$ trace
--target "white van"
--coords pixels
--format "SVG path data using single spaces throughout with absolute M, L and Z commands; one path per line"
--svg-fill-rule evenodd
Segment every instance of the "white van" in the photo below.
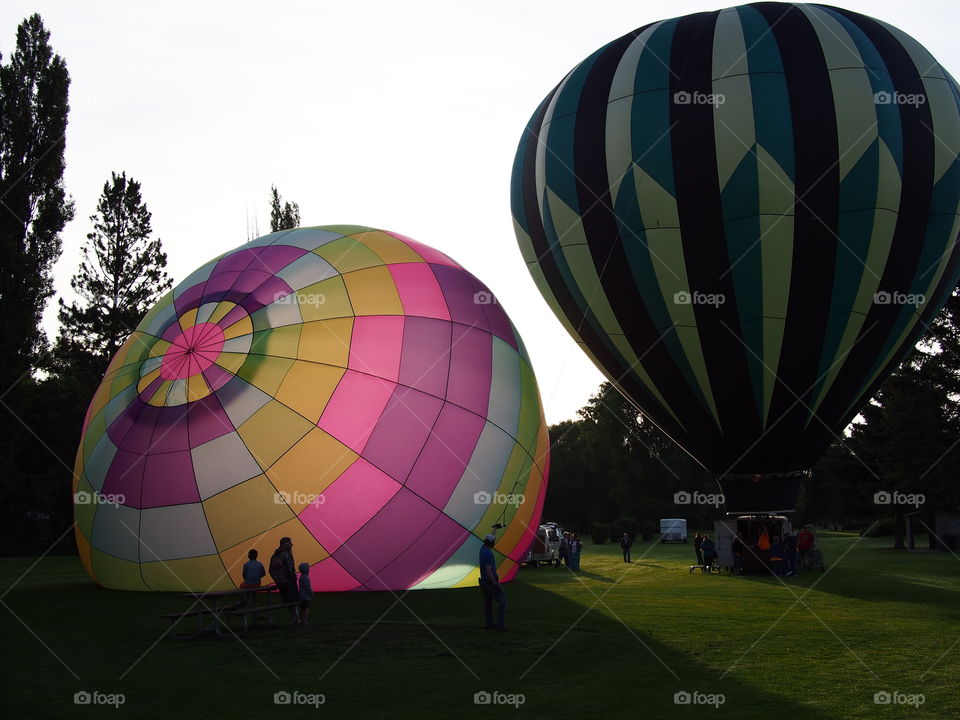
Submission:
M 560 537 L 563 531 L 553 523 L 540 525 L 529 548 L 522 558 L 521 563 L 536 567 L 541 563 L 560 565 L 559 553 Z
M 660 519 L 660 542 L 664 543 L 668 541 L 687 542 L 688 540 L 686 519 L 675 519 Z

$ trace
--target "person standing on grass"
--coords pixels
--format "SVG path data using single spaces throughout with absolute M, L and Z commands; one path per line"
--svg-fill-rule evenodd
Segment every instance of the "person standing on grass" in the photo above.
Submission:
M 624 532 L 620 540 L 620 546 L 622 549 L 624 562 L 628 563 L 632 562 L 631 557 L 631 549 L 633 542 L 628 533 Z
M 559 555 L 565 566 L 569 567 L 569 540 L 570 532 L 564 532 L 561 538 L 559 546 Z
M 781 542 L 779 536 L 774 536 L 770 545 L 769 557 L 770 561 L 771 569 L 774 575 L 779 576 L 783 575 L 783 570 L 784 550 Z
M 798 561 L 799 557 L 798 544 L 798 537 L 792 533 L 785 538 L 785 558 L 786 562 L 787 576 L 798 576 Z
M 305 562 L 299 564 L 300 576 L 299 582 L 300 618 L 300 624 L 309 624 L 308 621 L 313 594 L 312 587 L 309 575 L 309 564 Z
M 693 545 L 695 550 L 697 561 L 697 565 L 702 566 L 704 565 L 704 561 L 703 557 L 702 548 L 703 537 L 701 533 L 697 532 L 694 538 Z
M 582 548 L 582 543 L 579 534 L 574 533 L 571 537 L 569 550 L 570 554 L 570 566 L 572 570 L 580 570 L 580 560 Z
M 256 588 L 261 586 L 261 579 L 265 576 L 266 572 L 262 563 L 257 560 L 258 552 L 256 549 L 250 549 L 248 553 L 248 561 L 244 564 L 242 572 L 243 580 L 239 587 L 242 588 Z
M 714 543 L 710 538 L 709 534 L 704 534 L 701 543 L 701 550 L 703 558 L 703 564 L 706 568 L 707 572 L 711 572 L 711 567 L 713 562 L 717 556 Z
M 499 581 L 493 549 L 496 539 L 494 535 L 490 534 L 484 538 L 484 542 L 479 554 L 479 568 L 480 572 L 479 585 L 483 595 L 485 620 L 485 629 L 493 629 L 506 630 L 505 621 L 507 602 L 505 593 Z M 496 623 L 494 623 L 492 607 L 494 599 L 497 601 L 498 607 Z
M 282 537 L 279 546 L 274 552 L 270 561 L 269 572 L 280 593 L 283 603 L 297 603 L 299 599 L 296 576 L 296 566 L 292 554 L 292 540 L 288 537 Z M 292 623 L 296 624 L 299 618 L 296 604 L 290 604 L 289 609 Z
M 813 547 L 814 541 L 814 536 L 809 526 L 805 526 L 800 532 L 798 536 L 797 544 L 800 561 L 804 560 L 807 552 Z

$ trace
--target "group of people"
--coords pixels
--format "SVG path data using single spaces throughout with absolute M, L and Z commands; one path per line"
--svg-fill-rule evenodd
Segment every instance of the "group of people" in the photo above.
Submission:
M 766 561 L 771 572 L 777 576 L 790 577 L 799 575 L 799 565 L 805 554 L 813 548 L 815 540 L 812 530 L 806 527 L 797 534 L 788 534 L 782 538 L 777 535 L 771 535 L 767 526 L 761 526 L 754 535 L 745 539 L 743 531 L 738 531 L 732 542 L 733 570 L 734 574 L 743 574 L 746 556 L 753 555 L 762 563 Z M 693 541 L 698 564 L 710 570 L 711 565 L 717 554 L 715 545 L 708 534 L 697 533 Z
M 579 534 L 571 532 L 564 532 L 559 543 L 559 558 L 567 567 L 573 570 L 580 570 L 580 557 L 583 545 L 581 540 Z
M 705 572 L 711 572 L 713 564 L 717 557 L 716 545 L 707 533 L 702 534 L 698 532 L 695 534 L 693 543 L 697 559 L 697 564 L 705 568 Z
M 304 561 L 297 568 L 292 553 L 292 540 L 288 537 L 284 537 L 279 540 L 279 545 L 270 558 L 269 573 L 279 592 L 284 603 L 288 603 L 292 624 L 309 624 L 309 616 L 313 593 L 309 573 L 310 565 Z M 252 548 L 248 553 L 248 561 L 243 565 L 241 588 L 259 588 L 267 571 L 258 559 L 258 551 Z M 295 568 L 299 569 L 300 575 L 298 582 Z

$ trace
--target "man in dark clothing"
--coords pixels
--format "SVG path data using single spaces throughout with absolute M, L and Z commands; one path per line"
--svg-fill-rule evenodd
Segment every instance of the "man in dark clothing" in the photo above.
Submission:
M 703 536 L 698 531 L 694 538 L 693 544 L 695 551 L 697 559 L 697 564 L 701 566 L 705 564 L 704 563 L 702 549 Z
M 791 534 L 785 537 L 785 557 L 788 571 L 786 576 L 798 576 L 798 562 L 799 558 L 798 543 L 798 539 L 796 535 Z
M 479 554 L 479 567 L 480 571 L 479 584 L 484 600 L 485 626 L 488 629 L 506 630 L 505 619 L 507 604 L 506 595 L 499 581 L 493 549 L 496 540 L 494 535 L 487 535 Z M 498 608 L 496 624 L 494 624 L 492 606 L 494 599 L 498 604 Z
M 299 603 L 299 594 L 296 577 L 296 566 L 292 554 L 292 540 L 288 537 L 282 537 L 280 541 L 279 547 L 275 550 L 270 560 L 269 571 L 270 575 L 277 587 L 284 603 Z M 299 622 L 299 617 L 296 604 L 289 607 L 292 623 L 295 624 Z
M 624 562 L 631 563 L 631 549 L 633 542 L 628 533 L 624 532 L 620 541 L 620 545 L 622 549 Z
M 703 562 L 707 572 L 711 572 L 711 567 L 714 560 L 717 556 L 715 545 L 708 534 L 704 534 L 701 544 L 701 549 L 703 556 Z
M 806 554 L 814 545 L 814 535 L 809 525 L 801 530 L 798 536 L 797 544 L 800 560 L 803 560 Z

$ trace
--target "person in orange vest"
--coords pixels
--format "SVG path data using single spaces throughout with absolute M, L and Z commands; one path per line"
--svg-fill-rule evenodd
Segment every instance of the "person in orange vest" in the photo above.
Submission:
M 760 533 L 758 540 L 758 549 L 762 551 L 766 551 L 770 550 L 771 544 L 770 537 L 766 528 L 763 528 Z

